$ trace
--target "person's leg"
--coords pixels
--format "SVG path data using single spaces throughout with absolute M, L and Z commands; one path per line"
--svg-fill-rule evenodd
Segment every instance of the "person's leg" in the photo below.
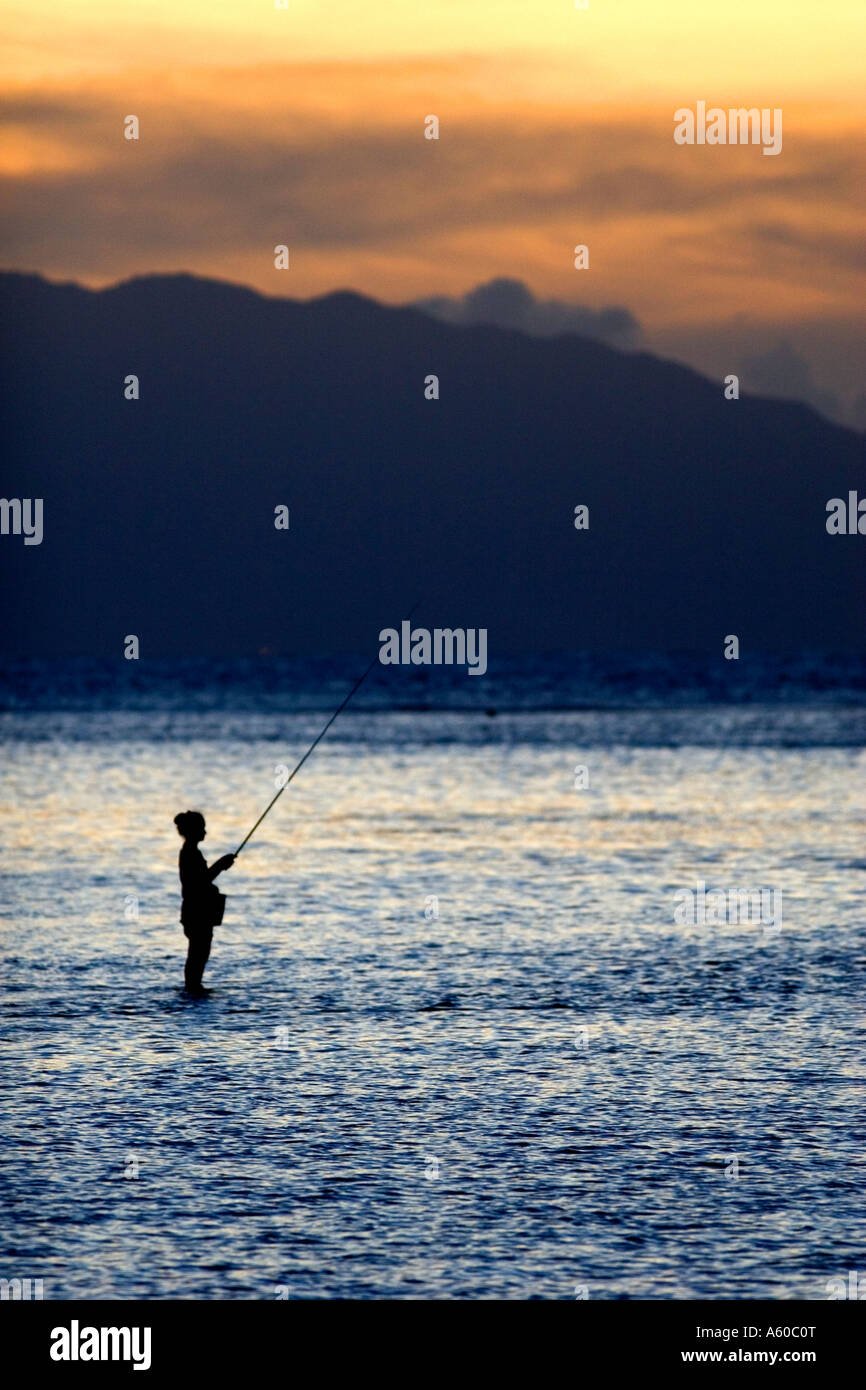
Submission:
M 212 931 L 208 930 L 202 937 L 200 945 L 199 968 L 199 985 L 201 985 L 201 981 L 204 970 L 209 958 L 212 940 Z
M 184 970 L 185 986 L 188 991 L 193 989 L 195 980 L 196 958 L 195 938 L 191 931 L 187 931 L 188 949 Z
M 185 971 L 185 982 L 187 990 L 194 992 L 201 989 L 201 984 L 203 972 L 209 957 L 212 935 L 211 931 L 207 930 L 203 931 L 191 930 L 188 935 L 189 945 Z

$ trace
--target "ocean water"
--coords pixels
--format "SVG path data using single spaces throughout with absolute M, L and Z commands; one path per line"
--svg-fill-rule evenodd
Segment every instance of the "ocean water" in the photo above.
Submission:
M 174 813 L 191 806 L 207 814 L 206 858 L 234 849 L 317 729 L 338 688 L 311 681 L 278 695 L 239 677 L 106 692 L 93 674 L 58 684 L 33 672 L 7 693 L 3 735 L 2 1276 L 43 1278 L 46 1298 L 710 1298 L 826 1299 L 827 1281 L 863 1267 L 866 708 L 853 678 L 843 699 L 806 681 L 784 699 L 718 701 L 697 686 L 676 702 L 668 685 L 583 683 L 577 708 L 574 683 L 485 685 L 476 709 L 361 697 L 340 719 L 220 885 L 230 896 L 199 1001 L 183 996 Z M 696 886 L 776 890 L 778 922 L 677 922 L 677 894 Z

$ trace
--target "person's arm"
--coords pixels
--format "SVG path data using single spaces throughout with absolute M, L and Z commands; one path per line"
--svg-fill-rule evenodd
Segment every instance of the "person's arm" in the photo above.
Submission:
M 210 866 L 207 871 L 209 879 L 212 882 L 219 874 L 233 865 L 235 858 L 234 854 L 227 854 Z

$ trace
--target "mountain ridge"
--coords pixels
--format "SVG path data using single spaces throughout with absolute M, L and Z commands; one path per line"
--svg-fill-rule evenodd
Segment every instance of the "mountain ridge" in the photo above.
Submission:
M 349 289 L 299 301 L 189 274 L 138 277 L 96 290 L 18 272 L 1 273 L 0 292 L 6 335 L 2 421 L 5 497 L 45 497 L 43 545 L 24 547 L 20 536 L 0 536 L 0 574 L 17 592 L 0 639 L 7 654 L 120 654 L 124 635 L 140 635 L 143 656 L 363 650 L 404 617 L 417 592 L 428 595 L 418 625 L 489 628 L 491 652 L 575 649 L 705 650 L 716 661 L 728 633 L 740 635 L 744 648 L 861 650 L 865 642 L 849 614 L 864 595 L 861 538 L 826 535 L 825 502 L 865 483 L 862 437 L 800 403 L 749 396 L 726 402 L 721 385 L 678 363 L 569 332 L 538 338 L 515 328 L 447 324 L 412 306 L 387 306 Z M 274 531 L 275 506 L 290 507 L 290 530 Z M 124 400 L 124 380 L 137 374 L 141 399 Z M 589 506 L 589 530 L 574 530 L 576 505 Z M 439 376 L 440 399 L 425 400 L 425 380 Z

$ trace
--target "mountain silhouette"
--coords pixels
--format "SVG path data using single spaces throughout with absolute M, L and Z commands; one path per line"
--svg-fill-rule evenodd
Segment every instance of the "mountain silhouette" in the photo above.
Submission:
M 186 275 L 144 277 L 98 292 L 10 272 L 0 277 L 4 326 L 2 414 L 3 497 L 44 498 L 44 540 L 26 547 L 21 536 L 0 535 L 5 613 L 0 641 L 6 655 L 121 655 L 126 634 L 139 636 L 142 657 L 375 650 L 380 628 L 397 626 L 420 596 L 416 625 L 488 628 L 490 654 L 539 650 L 705 650 L 717 659 L 727 634 L 739 635 L 742 650 L 864 650 L 864 537 L 826 534 L 826 501 L 865 488 L 862 436 L 827 422 L 803 405 L 756 398 L 724 399 L 723 384 L 644 353 L 627 353 L 570 333 L 543 338 L 489 325 L 447 324 L 416 308 L 392 308 L 344 291 L 302 303 Z M 140 400 L 125 400 L 124 381 L 133 373 L 140 381 Z M 425 400 L 425 378 L 438 376 L 440 399 Z M 589 507 L 589 530 L 573 526 L 577 505 Z M 291 510 L 288 531 L 273 526 L 280 504 Z

